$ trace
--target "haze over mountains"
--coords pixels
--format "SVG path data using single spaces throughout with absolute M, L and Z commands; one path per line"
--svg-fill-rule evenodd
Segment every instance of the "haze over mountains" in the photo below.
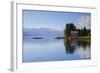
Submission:
M 45 38 L 49 38 L 62 37 L 64 36 L 64 32 L 62 31 L 57 30 L 53 29 L 45 28 L 30 28 L 32 29 L 28 28 L 24 28 L 23 30 L 23 34 L 24 38 L 31 38 L 38 37 Z

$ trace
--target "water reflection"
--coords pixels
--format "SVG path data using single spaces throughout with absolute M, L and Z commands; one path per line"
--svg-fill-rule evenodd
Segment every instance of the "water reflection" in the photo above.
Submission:
M 91 42 L 90 39 L 80 39 L 82 40 L 76 39 L 64 39 L 64 44 L 66 52 L 66 54 L 74 54 L 77 50 L 77 52 L 80 56 L 82 58 L 87 58 L 85 59 L 90 58 L 91 55 L 91 51 L 90 46 Z
M 23 48 L 23 62 L 31 62 L 46 61 L 52 61 L 67 60 L 77 60 L 90 59 L 91 57 L 91 51 L 90 44 L 90 40 L 86 39 L 82 40 L 76 39 L 24 39 Z
M 91 39 L 86 39 L 88 40 L 80 40 L 78 41 L 78 45 L 79 47 L 83 47 L 85 49 L 88 47 L 90 47 L 90 43 L 91 45 L 90 40 Z
M 73 53 L 76 47 L 76 44 L 74 40 L 73 39 L 73 43 L 72 41 L 68 39 L 64 39 L 64 43 L 65 49 L 67 54 L 69 54 Z

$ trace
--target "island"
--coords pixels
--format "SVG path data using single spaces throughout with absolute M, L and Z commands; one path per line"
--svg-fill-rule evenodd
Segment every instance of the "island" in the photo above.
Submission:
M 44 39 L 41 37 L 34 37 L 31 39 Z
M 64 39 L 64 37 L 57 37 L 54 39 Z

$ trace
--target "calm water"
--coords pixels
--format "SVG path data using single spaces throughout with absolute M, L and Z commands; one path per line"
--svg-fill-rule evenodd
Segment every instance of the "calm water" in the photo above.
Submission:
M 23 56 L 22 54 L 23 58 L 23 62 L 37 62 L 41 61 L 39 62 L 44 61 L 54 61 L 69 60 L 81 60 L 90 59 L 91 57 L 91 51 L 90 44 L 90 40 L 80 40 L 74 39 L 70 40 L 58 39 L 24 39 L 23 44 Z

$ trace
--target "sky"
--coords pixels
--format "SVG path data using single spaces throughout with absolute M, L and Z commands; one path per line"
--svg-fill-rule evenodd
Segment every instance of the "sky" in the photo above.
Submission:
M 66 23 L 74 23 L 74 24 L 76 27 L 81 29 L 85 27 L 88 29 L 90 29 L 91 25 L 91 13 L 86 13 L 72 12 L 59 12 L 47 11 L 43 11 L 29 10 L 23 10 L 23 28 L 46 28 L 58 30 L 64 30 Z

